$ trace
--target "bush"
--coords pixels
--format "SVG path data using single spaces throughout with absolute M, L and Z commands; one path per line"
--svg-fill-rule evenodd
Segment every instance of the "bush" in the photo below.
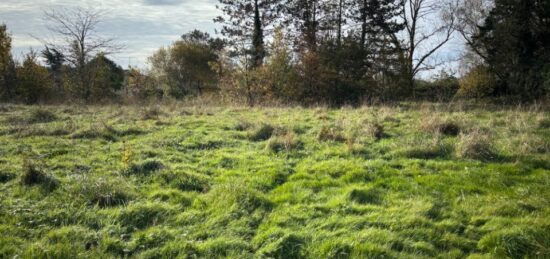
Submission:
M 457 96 L 462 97 L 470 97 L 479 98 L 489 96 L 493 93 L 497 85 L 497 82 L 493 75 L 486 66 L 481 65 L 473 68 L 469 71 L 461 78 L 460 83 L 460 88 L 457 93 Z

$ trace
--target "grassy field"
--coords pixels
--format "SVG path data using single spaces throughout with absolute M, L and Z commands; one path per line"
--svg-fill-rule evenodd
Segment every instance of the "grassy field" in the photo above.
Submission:
M 147 107 L 109 106 L 104 107 L 58 106 L 35 107 L 6 105 L 0 107 L 0 258 L 114 258 L 125 257 L 148 258 L 528 258 L 550 258 L 550 113 L 546 107 L 503 107 L 404 103 L 400 105 L 341 109 L 186 107 L 177 104 Z

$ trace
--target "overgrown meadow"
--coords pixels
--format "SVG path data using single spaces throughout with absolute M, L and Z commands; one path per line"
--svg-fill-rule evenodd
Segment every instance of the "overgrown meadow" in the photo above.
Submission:
M 0 258 L 327 258 L 550 258 L 550 113 L 546 107 L 498 107 L 486 105 L 402 103 L 398 105 L 335 109 L 325 108 L 247 108 L 188 106 L 177 104 L 144 107 L 132 106 L 27 106 L 5 105 L 0 107 Z

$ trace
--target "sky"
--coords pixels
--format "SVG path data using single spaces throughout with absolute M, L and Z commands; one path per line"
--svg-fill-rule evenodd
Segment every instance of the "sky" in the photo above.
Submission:
M 212 20 L 221 14 L 216 7 L 217 0 L 59 0 L 0 0 L 0 23 L 6 23 L 13 39 L 13 55 L 19 60 L 32 48 L 38 51 L 43 50 L 43 44 L 37 39 L 50 38 L 51 34 L 47 30 L 43 19 L 45 11 L 62 7 L 68 9 L 76 7 L 98 9 L 106 12 L 97 31 L 102 35 L 114 38 L 125 47 L 121 51 L 110 56 L 115 62 L 125 68 L 132 66 L 142 68 L 147 68 L 147 57 L 160 48 L 169 45 L 176 40 L 183 34 L 192 30 L 197 29 L 208 32 L 214 36 L 217 25 Z M 463 43 L 456 37 L 441 49 L 434 58 L 438 60 L 455 60 L 463 48 Z M 458 62 L 447 62 L 445 68 L 453 70 L 458 70 Z M 419 75 L 423 77 L 430 77 L 438 71 L 433 70 Z
M 41 39 L 50 37 L 43 20 L 43 12 L 60 7 L 71 9 L 75 7 L 96 8 L 106 11 L 102 21 L 98 28 L 98 33 L 114 39 L 125 47 L 118 53 L 114 54 L 110 57 L 123 67 L 130 65 L 140 67 L 145 67 L 147 58 L 156 50 L 163 46 L 167 46 L 177 39 L 183 34 L 192 30 L 197 29 L 214 34 L 216 26 L 212 20 L 221 13 L 216 9 L 216 0 L 81 0 L 0 0 L 0 23 L 5 23 L 12 36 L 13 53 L 16 58 L 20 58 L 32 48 L 36 50 L 43 50 L 43 45 L 37 38 Z

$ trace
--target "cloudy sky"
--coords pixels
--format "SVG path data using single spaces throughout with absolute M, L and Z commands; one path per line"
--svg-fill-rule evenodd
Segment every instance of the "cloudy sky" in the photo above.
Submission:
M 13 37 L 14 55 L 19 60 L 31 47 L 39 51 L 44 47 L 37 38 L 45 38 L 49 37 L 43 18 L 44 11 L 62 7 L 69 9 L 76 7 L 91 8 L 97 8 L 106 12 L 103 22 L 99 27 L 99 32 L 106 36 L 115 38 L 126 47 L 122 51 L 111 56 L 116 62 L 124 67 L 130 66 L 147 67 L 146 61 L 147 57 L 160 47 L 168 45 L 179 38 L 182 34 L 195 29 L 206 31 L 214 34 L 217 25 L 212 20 L 221 13 L 215 8 L 217 0 L 78 0 L 0 0 L 0 23 L 6 23 Z M 455 60 L 463 47 L 462 42 L 456 38 L 439 51 L 434 58 L 438 60 Z M 444 66 L 453 70 L 457 70 L 458 66 L 456 62 L 449 62 Z M 438 71 L 436 70 L 421 74 L 429 76 Z
M 0 23 L 5 23 L 13 38 L 13 53 L 18 59 L 31 48 L 39 50 L 43 48 L 41 42 L 34 37 L 43 38 L 49 36 L 43 21 L 43 12 L 55 8 L 91 7 L 105 10 L 106 14 L 98 30 L 105 35 L 116 38 L 121 43 L 126 47 L 120 52 L 112 56 L 115 61 L 125 67 L 129 65 L 144 67 L 147 56 L 160 47 L 168 45 L 184 33 L 194 29 L 199 29 L 213 34 L 216 26 L 212 21 L 219 13 L 215 6 L 217 0 L 87 0 L 83 1 L 73 0 L 0 0 Z

